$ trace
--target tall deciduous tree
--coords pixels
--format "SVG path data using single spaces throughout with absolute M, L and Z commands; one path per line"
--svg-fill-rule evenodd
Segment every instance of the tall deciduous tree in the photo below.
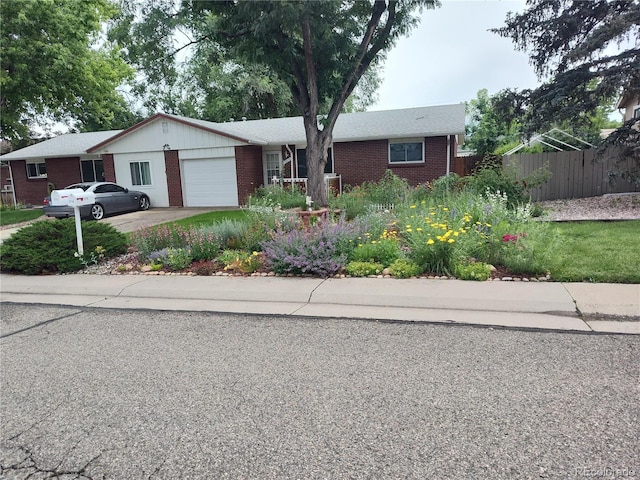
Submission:
M 263 65 L 286 85 L 303 119 L 307 142 L 308 192 L 317 206 L 328 204 L 323 174 L 336 120 L 360 80 L 369 69 L 374 68 L 399 37 L 408 33 L 418 20 L 413 13 L 421 7 L 432 8 L 439 5 L 438 0 L 368 0 L 321 1 L 307 0 L 283 1 L 242 1 L 184 0 L 176 11 L 169 15 L 176 2 L 155 0 L 143 6 L 141 22 L 131 15 L 117 27 L 147 40 L 138 42 L 133 48 L 154 50 L 159 66 L 169 56 L 179 54 L 180 48 L 175 48 L 177 31 L 187 39 L 182 46 L 209 44 L 227 60 L 232 60 L 241 65 Z
M 490 96 L 487 89 L 482 89 L 477 92 L 477 97 L 466 103 L 467 117 L 465 147 L 475 151 L 476 155 L 494 154 L 499 147 L 515 142 L 520 140 L 519 123 L 509 120 L 511 116 L 502 115 L 500 110 L 496 108 L 496 103 L 504 98 L 500 95 Z
M 114 128 L 130 123 L 132 116 L 126 101 L 115 89 L 133 73 L 120 56 L 117 46 L 107 44 L 97 45 L 103 23 L 117 12 L 112 0 L 10 0 L 0 2 L 1 27 L 0 44 L 1 57 L 0 80 L 0 125 L 2 139 L 15 140 L 28 136 L 30 127 L 46 118 L 56 120 L 71 119 L 75 128 Z

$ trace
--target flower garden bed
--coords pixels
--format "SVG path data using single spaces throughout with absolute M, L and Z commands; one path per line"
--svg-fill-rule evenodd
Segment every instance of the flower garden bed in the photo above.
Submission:
M 545 281 L 550 279 L 543 263 L 550 249 L 539 249 L 541 239 L 553 245 L 553 234 L 545 224 L 530 221 L 529 206 L 509 207 L 506 195 L 487 193 L 483 195 L 450 198 L 446 203 L 441 199 L 426 199 L 384 210 L 371 210 L 350 220 L 325 208 L 318 216 L 301 218 L 299 210 L 282 210 L 276 206 L 251 207 L 247 211 L 247 221 L 227 221 L 208 226 L 181 227 L 175 225 L 140 230 L 130 235 L 130 253 L 114 261 L 89 267 L 84 271 L 92 273 L 161 275 L 272 276 L 315 276 L 327 278 L 367 277 L 372 278 L 406 278 L 523 281 Z
M 455 176 L 445 177 L 428 186 L 409 187 L 406 182 L 389 172 L 376 184 L 365 184 L 332 198 L 330 208 L 312 212 L 318 214 L 300 216 L 301 192 L 285 190 L 277 186 L 259 189 L 260 198 L 252 199 L 242 218 L 219 220 L 207 225 L 196 223 L 169 224 L 137 230 L 126 238 L 114 230 L 86 239 L 85 254 L 70 259 L 73 230 L 71 224 L 57 222 L 60 232 L 54 235 L 25 232 L 24 239 L 43 238 L 25 252 L 24 245 L 16 241 L 2 258 L 2 270 L 20 272 L 22 255 L 28 254 L 41 257 L 41 271 L 29 264 L 30 273 L 61 273 L 81 270 L 92 273 L 164 275 L 231 275 L 404 278 L 457 278 L 465 280 L 511 279 L 517 281 L 548 279 L 549 267 L 558 233 L 547 223 L 532 221 L 532 206 L 497 190 L 460 189 Z M 128 242 L 128 253 L 121 257 L 124 246 Z M 113 239 L 113 246 L 106 245 L 107 238 Z M 286 202 L 289 209 L 282 209 L 280 202 Z

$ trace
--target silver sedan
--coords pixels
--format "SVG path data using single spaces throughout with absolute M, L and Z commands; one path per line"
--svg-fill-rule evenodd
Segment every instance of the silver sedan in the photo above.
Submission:
M 133 191 L 111 182 L 96 182 L 92 183 L 81 183 L 75 184 L 65 187 L 65 189 L 81 189 L 95 194 L 95 203 L 91 205 L 80 206 L 80 213 L 83 218 L 91 218 L 96 220 L 100 220 L 106 215 L 120 213 L 137 210 L 147 210 L 150 206 L 150 202 L 149 198 L 145 193 L 138 191 Z M 51 197 L 47 196 L 44 200 L 44 214 L 50 217 L 64 218 L 74 216 L 74 211 L 73 207 L 67 206 L 51 206 Z

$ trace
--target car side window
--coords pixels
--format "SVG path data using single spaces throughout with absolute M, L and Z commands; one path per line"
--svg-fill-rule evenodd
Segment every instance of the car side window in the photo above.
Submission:
M 110 185 L 112 193 L 113 192 L 123 193 L 125 192 L 125 188 L 122 187 L 117 185 Z
M 99 185 L 94 189 L 94 193 L 98 194 L 99 193 L 105 193 L 107 192 L 106 185 Z

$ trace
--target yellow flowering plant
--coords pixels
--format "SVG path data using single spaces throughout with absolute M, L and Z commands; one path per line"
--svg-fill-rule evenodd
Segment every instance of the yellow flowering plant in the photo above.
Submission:
M 407 256 L 421 267 L 423 271 L 439 275 L 450 275 L 454 273 L 456 264 L 464 255 L 464 244 L 461 240 L 472 230 L 471 217 L 467 212 L 460 215 L 454 210 L 444 205 L 430 206 L 418 205 L 410 207 L 402 223 L 404 230 L 400 232 L 403 240 L 408 248 Z

